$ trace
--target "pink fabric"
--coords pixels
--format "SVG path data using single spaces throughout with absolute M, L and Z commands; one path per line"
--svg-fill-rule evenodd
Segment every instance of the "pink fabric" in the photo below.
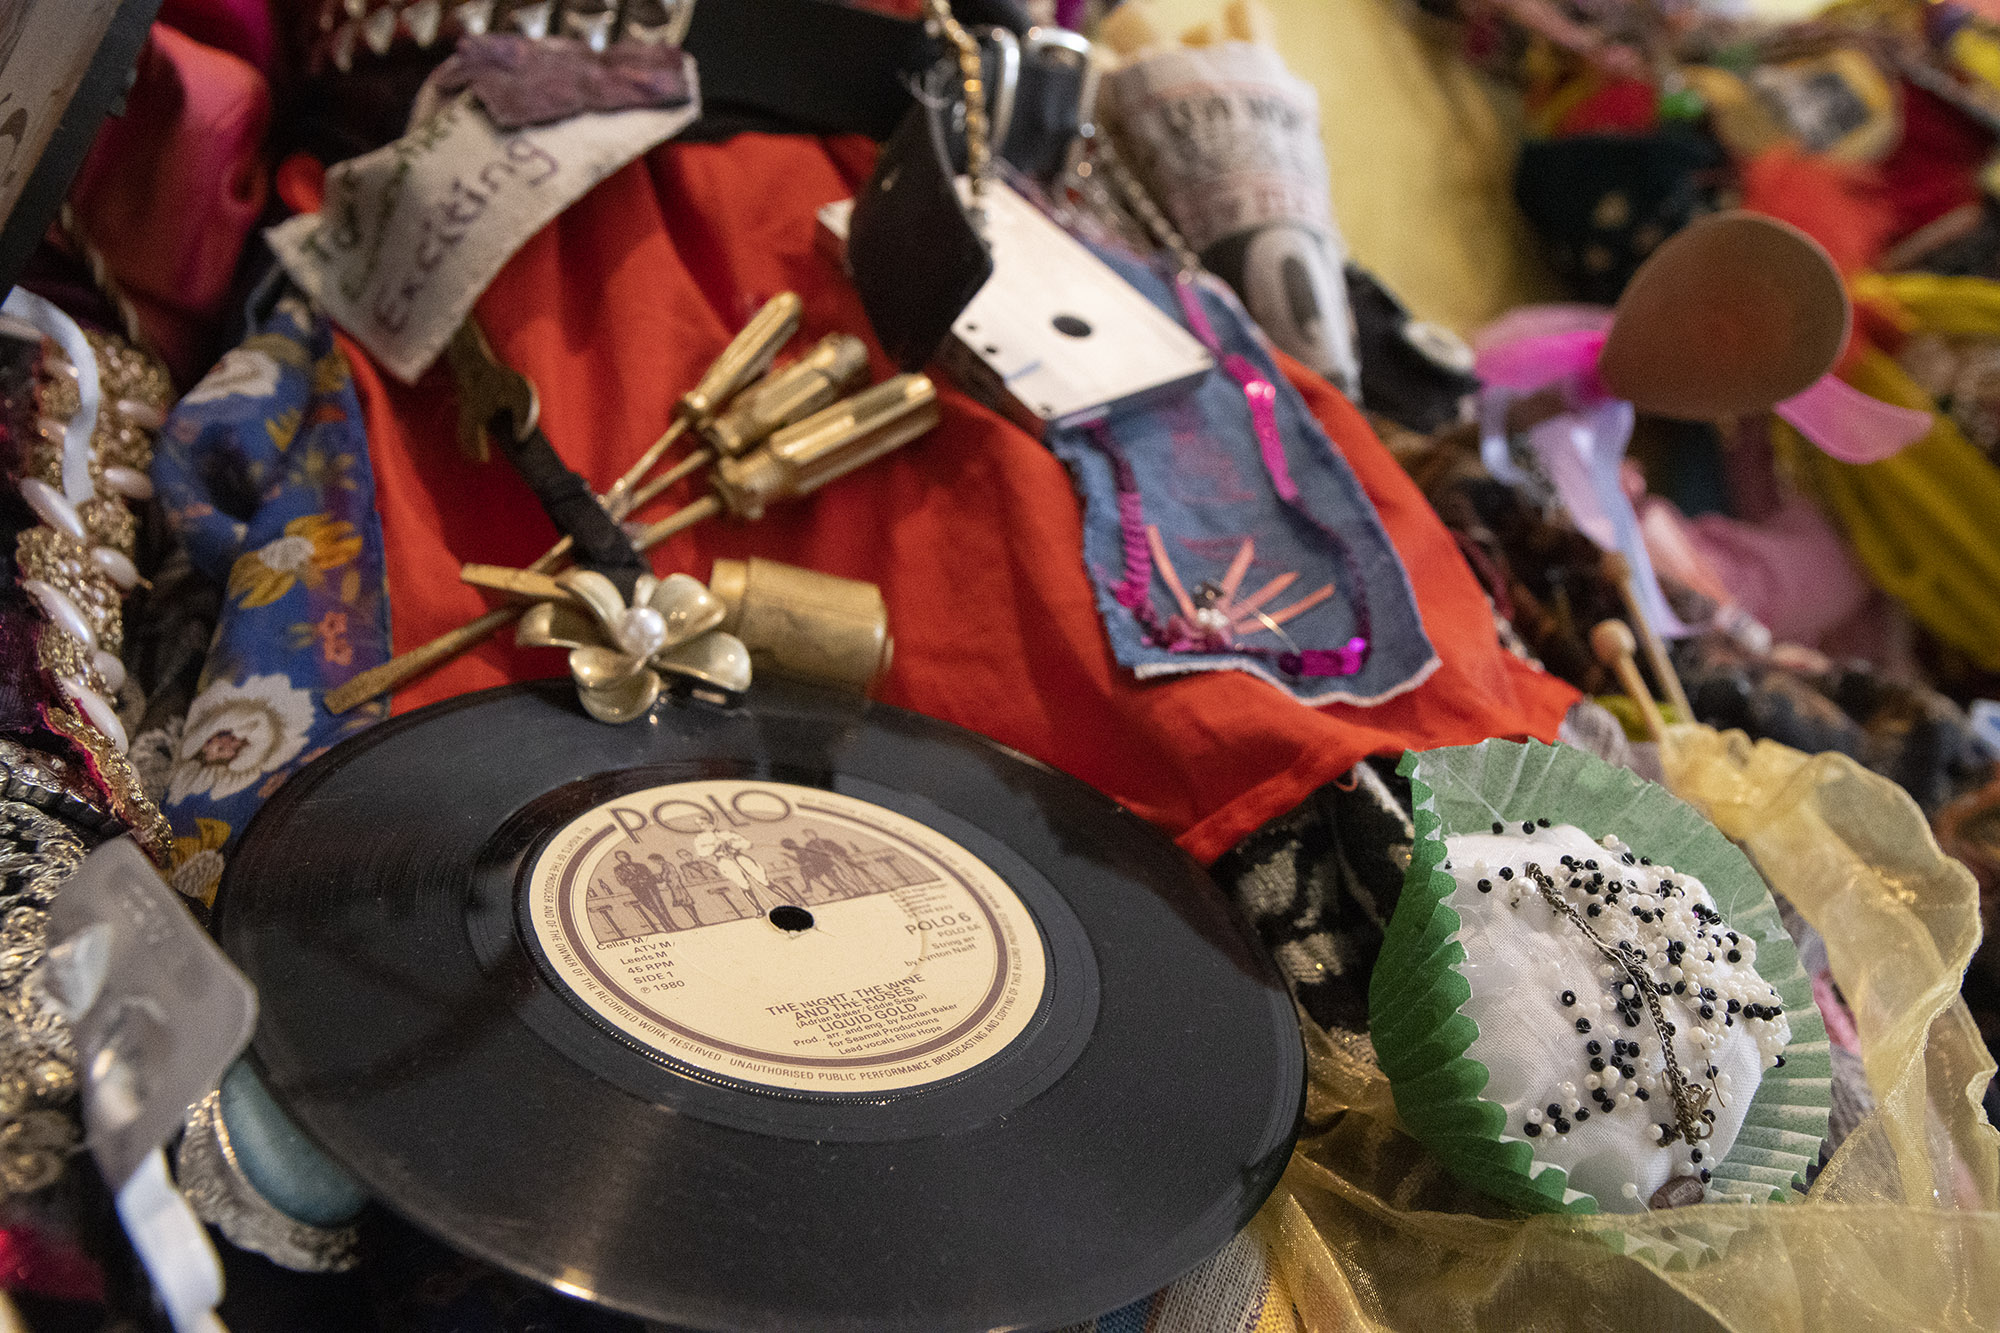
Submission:
M 1582 393 L 1594 399 L 1606 396 L 1596 376 L 1596 368 L 1608 334 L 1594 328 L 1526 337 L 1510 342 L 1487 345 L 1476 354 L 1475 373 L 1488 386 L 1520 393 L 1531 393 L 1551 385 L 1574 380 Z
M 1642 509 L 1648 552 L 1664 571 L 1706 592 L 1718 588 L 1783 641 L 1816 647 L 1865 608 L 1872 588 L 1844 540 L 1809 501 L 1795 493 L 1786 496 L 1771 516 L 1754 524 L 1718 515 L 1705 515 L 1689 521 L 1667 500 L 1649 496 Z
M 156 19 L 200 42 L 233 55 L 256 67 L 268 79 L 274 77 L 278 48 L 273 17 L 267 0 L 164 0 Z
M 268 197 L 268 169 L 261 153 L 272 110 L 268 86 L 259 70 L 238 57 L 203 44 L 169 27 L 157 23 L 139 60 L 125 115 L 105 122 L 70 193 L 84 230 L 109 261 L 118 280 L 135 300 L 177 376 L 186 376 L 204 360 L 204 324 L 219 315 L 246 240 Z

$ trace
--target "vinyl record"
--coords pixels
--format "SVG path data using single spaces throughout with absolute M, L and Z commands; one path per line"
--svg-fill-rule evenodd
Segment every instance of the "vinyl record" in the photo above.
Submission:
M 641 723 L 608 727 L 583 715 L 566 681 L 488 691 L 394 719 L 338 747 L 291 779 L 249 827 L 219 897 L 220 938 L 261 994 L 252 1061 L 300 1125 L 388 1206 L 465 1252 L 610 1307 L 691 1329 L 961 1330 L 1052 1327 L 1107 1311 L 1160 1287 L 1217 1249 L 1248 1221 L 1285 1167 L 1302 1102 L 1303 1056 L 1293 1007 L 1280 981 L 1205 874 L 1156 831 L 1087 786 L 963 730 L 883 706 L 764 681 L 736 711 L 672 700 Z

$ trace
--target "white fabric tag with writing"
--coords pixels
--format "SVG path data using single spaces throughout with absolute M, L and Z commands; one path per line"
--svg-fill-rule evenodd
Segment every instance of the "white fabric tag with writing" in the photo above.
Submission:
M 576 115 L 560 122 L 501 131 L 468 94 L 444 103 L 395 142 L 329 169 L 323 208 L 270 228 L 266 236 L 293 279 L 397 378 L 412 383 L 434 362 L 500 268 L 532 235 L 593 186 L 644 152 L 684 130 L 699 114 L 698 94 L 686 106 Z

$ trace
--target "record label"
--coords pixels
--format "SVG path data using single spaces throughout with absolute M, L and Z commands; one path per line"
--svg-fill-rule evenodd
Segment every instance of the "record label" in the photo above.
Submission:
M 851 795 L 772 781 L 702 780 L 651 787 L 596 805 L 560 828 L 528 869 L 526 912 L 553 977 L 602 1022 L 672 1060 L 742 1083 L 780 1090 L 879 1095 L 916 1089 L 956 1077 L 996 1056 L 1029 1026 L 1049 982 L 1047 957 L 1035 919 L 1004 878 L 961 846 L 925 824 Z

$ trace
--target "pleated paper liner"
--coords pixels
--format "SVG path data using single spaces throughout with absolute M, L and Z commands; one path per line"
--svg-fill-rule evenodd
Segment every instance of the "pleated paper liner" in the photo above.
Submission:
M 1779 992 L 1792 1033 L 1783 1066 L 1766 1070 L 1734 1146 L 1712 1169 L 1707 1198 L 1714 1203 L 1793 1199 L 1827 1132 L 1831 1067 L 1826 1034 L 1806 977 L 1768 888 L 1744 854 L 1691 807 L 1656 785 L 1571 747 L 1489 741 L 1477 745 L 1408 753 L 1399 770 L 1411 779 L 1417 836 L 1405 886 L 1370 983 L 1371 1038 L 1404 1125 L 1463 1181 L 1526 1212 L 1595 1213 L 1597 1199 L 1569 1188 L 1562 1168 L 1536 1160 L 1530 1140 L 1508 1132 L 1504 1109 L 1481 1096 L 1489 1071 L 1468 1054 L 1479 1029 L 1460 1009 L 1469 998 L 1458 914 L 1448 903 L 1455 880 L 1438 866 L 1446 857 L 1445 837 L 1543 818 L 1576 825 L 1595 839 L 1614 834 L 1641 855 L 1700 879 L 1731 928 L 1757 939 L 1756 971 Z M 1729 1231 L 1692 1218 L 1669 1238 L 1603 1233 L 1613 1248 L 1677 1267 L 1725 1250 Z

